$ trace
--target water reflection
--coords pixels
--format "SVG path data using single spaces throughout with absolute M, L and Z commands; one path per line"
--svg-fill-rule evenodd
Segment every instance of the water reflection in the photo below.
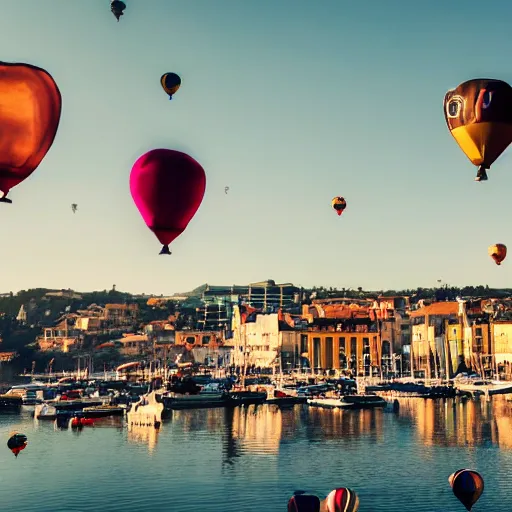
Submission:
M 140 426 L 128 425 L 128 431 L 127 438 L 129 443 L 138 443 L 147 444 L 150 455 L 155 449 L 158 442 L 160 431 L 163 427 L 157 429 L 153 427 L 145 426 Z
M 487 446 L 494 445 L 508 449 L 512 448 L 512 403 L 506 401 L 505 397 L 501 396 L 487 402 L 484 398 L 467 399 L 432 400 L 400 399 L 400 422 L 413 424 L 419 439 L 425 446 Z
M 325 440 L 333 440 L 339 438 L 341 435 L 353 438 L 367 435 L 371 435 L 374 440 L 381 440 L 384 434 L 384 412 L 380 409 L 352 411 L 337 409 L 331 410 L 312 407 L 308 411 L 308 425 L 306 430 L 306 434 L 309 439 L 314 441 Z

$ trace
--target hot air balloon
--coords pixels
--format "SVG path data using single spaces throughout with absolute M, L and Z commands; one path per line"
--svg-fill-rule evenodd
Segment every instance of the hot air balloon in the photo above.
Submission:
M 446 93 L 444 100 L 444 112 L 446 122 L 451 133 L 462 150 L 473 164 L 479 167 L 475 181 L 484 181 L 488 179 L 486 172 L 512 142 L 512 89 L 509 84 L 501 80 L 487 79 L 474 79 L 465 82 Z
M 206 175 L 200 164 L 187 154 L 177 151 L 165 149 L 156 149 L 148 152 L 137 159 L 132 168 L 130 176 L 130 190 L 134 201 L 147 226 L 156 236 L 163 246 L 160 254 L 171 254 L 168 245 L 184 231 L 198 209 L 203 199 L 206 185 Z
M 320 512 L 320 500 L 317 496 L 304 494 L 296 494 L 289 499 L 288 506 L 288 512 Z
M 484 481 L 480 474 L 475 471 L 466 469 L 462 469 L 453 473 L 448 479 L 450 485 L 454 494 L 461 503 L 463 504 L 467 511 L 470 511 L 474 504 L 478 501 L 484 490 Z
M 338 488 L 330 492 L 325 501 L 327 512 L 357 512 L 359 505 L 359 499 L 356 493 L 352 490 L 348 488 Z
M 121 16 L 125 14 L 122 12 L 126 9 L 126 5 L 123 1 L 117 0 L 111 0 L 110 9 L 111 7 L 111 12 L 113 13 L 119 23 L 119 21 Z
M 29 64 L 0 62 L 0 152 L 0 190 L 3 194 L 0 202 L 11 203 L 12 201 L 6 197 L 10 189 L 22 182 L 37 168 L 52 145 L 58 128 L 61 112 L 61 95 L 56 83 L 47 71 Z
M 347 204 L 345 199 L 344 198 L 339 196 L 332 199 L 331 206 L 332 204 L 333 209 L 337 212 L 338 216 L 342 216 L 341 215 L 346 208 Z
M 229 190 L 229 186 L 226 186 L 225 189 L 225 194 L 227 194 Z
M 503 244 L 497 244 L 489 246 L 488 251 L 489 256 L 491 256 L 497 265 L 501 265 L 502 261 L 506 258 L 507 252 L 507 247 Z
M 72 203 L 71 208 L 74 214 L 75 212 L 76 214 L 77 208 L 77 204 L 73 204 Z
M 27 439 L 26 435 L 19 433 L 13 433 L 6 443 L 8 447 L 15 456 L 16 458 L 22 450 L 26 448 L 27 444 Z
M 181 83 L 181 78 L 176 73 L 169 72 L 162 75 L 161 80 L 161 85 L 165 92 L 169 95 L 169 99 L 172 100 L 172 96 L 177 92 L 180 87 Z

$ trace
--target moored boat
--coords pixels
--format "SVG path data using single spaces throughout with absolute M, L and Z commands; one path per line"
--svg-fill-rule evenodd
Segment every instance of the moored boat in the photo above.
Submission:
M 82 411 L 83 417 L 88 418 L 97 418 L 113 416 L 120 416 L 124 415 L 125 409 L 121 407 L 117 406 L 109 405 L 101 405 L 99 406 L 85 407 Z
M 0 395 L 0 411 L 15 411 L 20 410 L 23 404 L 23 400 L 21 396 L 17 395 L 7 395 L 3 394 L 5 395 Z
M 339 398 L 313 398 L 311 399 L 307 399 L 307 403 L 311 406 L 329 409 L 346 408 L 353 408 L 355 404 L 346 402 Z
M 169 410 L 202 408 L 221 407 L 228 405 L 229 401 L 229 395 L 226 393 L 208 393 L 202 394 L 202 393 L 191 395 L 185 395 L 174 393 L 163 395 L 159 398 L 165 409 Z
M 263 404 L 267 399 L 267 393 L 263 391 L 232 391 L 228 393 L 229 397 L 228 404 L 233 406 L 246 405 L 256 405 Z
M 382 398 L 376 395 L 368 395 L 348 395 L 341 397 L 342 402 L 349 404 L 352 404 L 353 409 L 384 407 L 388 406 L 387 405 L 387 401 Z
M 267 397 L 266 403 L 271 404 L 277 405 L 282 407 L 286 407 L 293 406 L 297 404 L 302 404 L 307 403 L 307 396 L 299 396 L 288 393 L 278 389 L 274 389 Z

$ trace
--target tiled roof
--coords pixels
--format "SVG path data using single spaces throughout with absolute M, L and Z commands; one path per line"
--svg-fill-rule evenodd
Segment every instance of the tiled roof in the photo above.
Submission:
M 433 316 L 442 316 L 457 315 L 459 310 L 459 306 L 458 302 L 435 302 L 435 303 L 421 308 L 410 313 L 410 317 Z

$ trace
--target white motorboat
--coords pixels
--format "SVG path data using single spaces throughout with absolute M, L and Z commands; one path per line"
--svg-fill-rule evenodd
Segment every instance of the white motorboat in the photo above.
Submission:
M 332 409 L 341 408 L 353 408 L 355 403 L 346 402 L 339 398 L 314 398 L 307 400 L 308 405 L 316 407 Z
M 453 379 L 453 384 L 456 389 L 463 392 L 470 393 L 474 395 L 478 395 L 482 394 L 490 396 L 500 394 L 505 394 L 512 393 L 512 382 L 495 380 L 482 379 L 480 375 L 468 376 L 462 374 Z

